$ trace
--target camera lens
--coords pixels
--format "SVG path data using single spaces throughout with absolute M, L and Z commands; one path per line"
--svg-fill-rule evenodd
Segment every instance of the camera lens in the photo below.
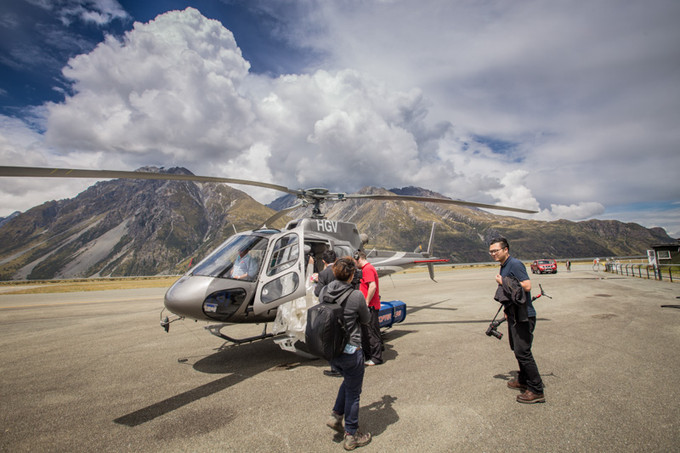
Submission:
M 491 323 L 485 332 L 487 336 L 493 336 L 501 341 L 503 334 L 496 329 L 496 324 L 495 326 L 493 322 L 492 325 Z

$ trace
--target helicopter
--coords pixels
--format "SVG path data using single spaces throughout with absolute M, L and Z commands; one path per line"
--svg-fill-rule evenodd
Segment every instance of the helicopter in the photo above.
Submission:
M 173 315 L 164 317 L 161 311 L 161 325 L 167 332 L 171 323 L 179 320 L 188 319 L 218 323 L 204 327 L 212 334 L 235 345 L 276 336 L 267 332 L 267 323 L 276 321 L 278 308 L 289 302 L 306 299 L 310 307 L 309 276 L 314 270 L 310 257 L 320 257 L 325 250 L 334 250 L 338 256 L 353 256 L 367 244 L 367 236 L 359 234 L 356 224 L 327 219 L 320 208 L 326 201 L 344 201 L 349 199 L 396 200 L 449 204 L 526 213 L 536 213 L 530 210 L 443 198 L 403 195 L 334 193 L 324 188 L 294 189 L 270 183 L 232 178 L 151 172 L 7 166 L 0 166 L 0 177 L 17 177 L 174 180 L 255 186 L 292 194 L 298 199 L 297 203 L 274 214 L 259 228 L 234 234 L 179 278 L 167 291 L 164 298 L 164 307 Z M 402 252 L 370 250 L 367 254 L 368 261 L 375 267 L 379 277 L 420 265 L 427 265 L 432 280 L 434 280 L 434 264 L 449 261 L 431 256 L 434 228 L 434 222 L 427 251 Z M 222 332 L 224 327 L 242 323 L 265 324 L 262 334 L 246 338 L 233 338 Z M 311 206 L 311 217 L 292 220 L 282 229 L 267 227 L 278 219 L 297 208 Z M 284 349 L 297 352 L 294 343 L 301 338 L 287 332 L 287 336 L 277 343 Z

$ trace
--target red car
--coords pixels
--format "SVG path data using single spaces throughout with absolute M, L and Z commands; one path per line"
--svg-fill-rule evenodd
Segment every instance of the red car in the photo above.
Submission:
M 557 273 L 557 265 L 556 260 L 552 259 L 543 259 L 539 260 L 533 261 L 531 265 L 531 270 L 533 274 L 537 273 L 541 274 L 546 273 Z

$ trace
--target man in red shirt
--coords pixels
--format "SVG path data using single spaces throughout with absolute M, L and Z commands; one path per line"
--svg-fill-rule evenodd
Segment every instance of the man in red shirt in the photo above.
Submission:
M 374 266 L 367 261 L 366 255 L 362 250 L 356 253 L 358 266 L 362 272 L 360 284 L 360 290 L 366 299 L 371 317 L 370 323 L 364 329 L 362 333 L 362 347 L 366 360 L 365 365 L 370 366 L 383 363 L 382 355 L 383 345 L 380 331 L 379 318 L 380 303 L 379 284 L 377 272 Z

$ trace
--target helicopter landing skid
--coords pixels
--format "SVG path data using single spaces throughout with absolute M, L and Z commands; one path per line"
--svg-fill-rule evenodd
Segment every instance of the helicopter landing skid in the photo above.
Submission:
M 286 337 L 275 339 L 274 341 L 282 350 L 293 353 L 301 357 L 308 359 L 316 359 L 319 358 L 302 350 L 296 347 L 295 345 L 298 341 L 297 337 L 286 336 Z
M 256 336 L 239 339 L 233 338 L 226 335 L 221 332 L 221 329 L 225 327 L 230 324 L 217 324 L 215 325 L 210 325 L 203 327 L 207 330 L 212 334 L 224 340 L 231 342 L 235 344 L 240 344 L 249 343 L 273 337 L 274 334 L 266 332 L 268 326 L 265 324 L 262 334 Z
M 311 359 L 315 359 L 318 358 L 296 347 L 295 344 L 298 340 L 294 337 L 289 336 L 282 333 L 280 334 L 266 333 L 266 323 L 261 335 L 240 339 L 233 338 L 226 335 L 221 332 L 221 329 L 230 324 L 217 324 L 203 327 L 212 334 L 222 339 L 235 345 L 239 345 L 274 337 L 281 337 L 274 340 L 274 341 L 282 350 L 291 352 L 301 357 Z

